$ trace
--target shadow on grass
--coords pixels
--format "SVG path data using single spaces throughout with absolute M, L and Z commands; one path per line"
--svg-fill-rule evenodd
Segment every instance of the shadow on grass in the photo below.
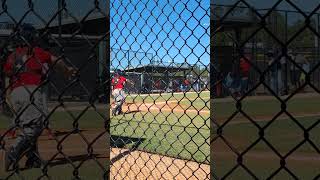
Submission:
M 110 139 L 110 144 L 111 148 L 126 148 L 126 146 L 131 145 L 131 147 L 127 150 L 123 152 L 120 153 L 111 159 L 110 160 L 110 165 L 114 164 L 117 161 L 134 151 L 145 141 L 145 138 L 135 138 L 122 136 L 118 136 L 112 135 Z
M 139 110 L 133 110 L 131 111 L 127 111 L 122 114 L 128 114 L 142 112 Z
M 56 136 L 61 136 L 65 135 L 70 134 L 70 131 L 57 131 L 53 134 Z M 87 131 L 85 130 L 79 130 L 79 132 L 83 132 Z M 74 132 L 73 134 L 77 134 L 78 132 Z
M 106 158 L 98 155 L 100 154 L 93 154 L 90 156 L 87 155 L 89 154 L 82 154 L 84 155 L 69 156 L 66 158 L 58 158 L 51 162 L 49 162 L 49 167 L 59 166 L 61 165 L 70 164 L 70 160 L 73 163 L 77 162 L 90 160 L 94 158 L 98 159 L 101 158 Z

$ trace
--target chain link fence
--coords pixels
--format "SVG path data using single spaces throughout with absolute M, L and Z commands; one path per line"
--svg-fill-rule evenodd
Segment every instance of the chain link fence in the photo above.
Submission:
M 111 21 L 110 25 L 111 62 L 113 90 L 112 109 L 110 128 L 111 138 L 111 154 L 110 179 L 210 179 L 209 138 L 210 129 L 209 122 L 209 93 L 208 89 L 209 69 L 209 43 L 210 3 L 206 0 L 160 1 L 153 0 L 111 1 L 110 13 Z M 124 81 L 128 79 L 124 87 L 119 86 L 119 82 Z
M 216 0 L 211 2 L 211 50 L 212 54 L 211 63 L 211 75 L 212 79 L 211 96 L 216 98 L 212 101 L 211 110 L 211 159 L 212 165 L 211 174 L 213 179 L 319 179 L 319 117 L 319 82 L 317 78 L 320 64 L 318 55 L 319 47 L 319 12 L 320 4 L 316 1 L 294 1 L 290 0 L 260 1 L 239 0 L 231 1 Z
M 210 6 L 209 1 L 190 0 L 173 2 L 169 1 L 79 1 L 64 0 L 54 1 L 11 0 L 2 2 L 0 17 L 1 25 L 1 103 L 3 113 L 0 117 L 0 140 L 1 164 L 0 179 L 162 179 L 209 179 L 210 174 L 209 165 L 209 86 L 209 28 Z
M 1 50 L 1 111 L 3 112 L 0 116 L 0 147 L 1 161 L 0 179 L 109 179 L 109 116 L 104 103 L 108 103 L 109 95 L 108 89 L 110 80 L 106 77 L 109 73 L 110 65 L 108 56 L 109 42 L 109 27 L 108 2 L 104 0 L 82 0 L 78 1 L 64 0 L 53 1 L 13 0 L 7 1 L 1 1 L 0 16 L 1 28 L 0 32 Z

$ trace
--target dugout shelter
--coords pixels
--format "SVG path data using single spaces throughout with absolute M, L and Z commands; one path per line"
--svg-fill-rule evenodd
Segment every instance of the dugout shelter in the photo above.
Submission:
M 212 72 L 212 80 L 216 86 L 214 90 L 216 97 L 223 97 L 227 95 L 227 93 L 223 87 L 222 83 L 225 76 L 230 72 L 235 72 L 235 67 L 240 65 L 239 61 L 240 59 L 239 53 L 237 47 L 241 40 L 242 34 L 242 30 L 247 28 L 254 27 L 258 25 L 258 19 L 254 13 L 251 8 L 245 7 L 236 7 L 225 5 L 212 4 L 211 15 L 211 23 L 213 30 L 214 36 L 213 41 L 215 42 L 219 41 L 217 39 L 221 33 L 227 34 L 232 39 L 233 43 L 231 44 L 219 44 L 214 47 L 213 52 L 213 64 L 217 71 Z
M 125 69 L 125 71 L 129 79 L 134 79 L 136 83 L 132 88 L 131 86 L 129 91 L 139 93 L 149 93 L 170 92 L 174 92 L 179 91 L 180 84 L 186 79 L 188 74 L 192 71 L 192 67 L 190 65 L 184 64 L 172 63 L 168 64 L 160 62 L 154 62 L 144 65 L 140 65 L 136 67 L 132 67 Z

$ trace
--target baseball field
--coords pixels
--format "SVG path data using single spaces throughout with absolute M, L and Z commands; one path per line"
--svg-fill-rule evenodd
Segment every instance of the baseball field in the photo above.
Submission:
M 128 175 L 131 177 L 137 177 L 141 179 L 160 179 L 161 177 L 167 179 L 209 179 L 210 175 L 210 139 L 209 100 L 210 96 L 209 92 L 204 92 L 200 93 L 185 93 L 167 94 L 144 96 L 138 96 L 132 95 L 127 98 L 127 106 L 124 108 L 127 113 L 123 116 L 112 117 L 110 130 L 112 135 L 111 142 L 114 146 L 111 151 L 111 154 L 117 154 L 118 148 L 126 149 L 128 153 L 118 162 L 113 163 L 111 167 L 111 177 L 115 179 L 121 179 Z
M 84 179 L 100 179 L 107 171 L 107 158 L 111 158 L 110 175 L 112 179 L 122 179 L 128 174 L 132 177 L 153 179 L 166 178 L 193 179 L 191 178 L 208 179 L 210 175 L 209 165 L 210 157 L 209 138 L 210 134 L 209 123 L 209 91 L 200 93 L 147 95 L 129 95 L 124 106 L 125 114 L 110 118 L 110 127 L 111 139 L 104 128 L 107 111 L 106 105 L 98 104 L 95 109 L 87 107 L 87 103 L 66 103 L 65 108 L 60 107 L 55 109 L 56 104 L 51 104 L 50 108 L 53 112 L 49 117 L 50 127 L 57 131 L 57 140 L 49 140 L 45 130 L 39 141 L 39 151 L 44 160 L 50 161 L 44 173 L 39 169 L 26 170 L 21 168 L 20 173 L 27 179 L 37 178 L 46 173 L 53 179 L 70 179 L 75 173 Z M 0 128 L 2 134 L 10 124 L 10 118 L 1 115 Z M 6 138 L 5 143 L 6 148 L 14 141 Z M 1 171 L 0 179 L 11 175 Z M 19 179 L 19 174 L 12 174 L 13 179 Z M 78 127 L 82 131 L 74 132 L 74 127 Z M 24 159 L 19 163 L 23 167 Z M 107 148 L 110 142 L 111 149 Z
M 210 179 L 210 154 L 214 165 L 211 171 L 219 177 L 225 176 L 230 172 L 234 173 L 226 179 L 252 179 L 248 173 L 252 172 L 260 179 L 265 179 L 281 167 L 279 156 L 286 156 L 287 165 L 273 178 L 278 179 L 291 179 L 289 174 L 292 170 L 300 179 L 311 179 L 318 175 L 320 162 L 318 149 L 316 145 L 320 143 L 319 132 L 319 118 L 320 96 L 313 94 L 299 94 L 288 101 L 286 110 L 298 121 L 292 121 L 289 116 L 281 112 L 281 103 L 273 97 L 249 97 L 242 101 L 242 110 L 246 115 L 237 112 L 235 101 L 230 98 L 218 99 L 213 100 L 212 112 L 217 123 L 222 124 L 229 121 L 223 128 L 223 139 L 212 133 L 211 138 L 214 140 L 210 150 L 210 128 L 210 101 L 209 92 L 202 93 L 143 95 L 129 95 L 124 106 L 125 114 L 110 118 L 110 125 L 111 140 L 104 128 L 106 112 L 105 105 L 97 105 L 96 109 L 86 108 L 85 104 L 74 103 L 66 104 L 67 109 L 59 108 L 49 117 L 51 127 L 57 131 L 57 140 L 49 140 L 45 131 L 39 141 L 39 149 L 42 156 L 46 161 L 52 159 L 48 166 L 47 173 L 55 179 L 70 179 L 74 173 L 85 179 L 100 179 L 106 172 L 109 155 L 111 159 L 110 176 L 114 179 L 121 179 L 128 177 L 155 179 L 163 178 L 196 179 Z M 28 180 L 43 175 L 40 169 L 25 170 L 21 168 L 21 172 Z M 7 117 L 1 116 L 0 126 L 2 134 L 11 122 Z M 235 152 L 241 153 L 245 151 L 242 164 L 238 164 Z M 304 129 L 309 130 L 309 141 L 304 141 Z M 259 128 L 265 128 L 263 138 L 259 138 Z M 79 127 L 80 132 L 72 132 L 73 127 Z M 8 175 L 1 171 L 0 179 Z M 13 140 L 6 140 L 6 148 Z M 14 179 L 19 179 L 19 175 L 13 175 Z M 107 149 L 109 142 L 112 149 Z M 247 118 L 251 117 L 255 124 Z
M 290 175 L 293 171 L 298 179 L 313 179 L 319 175 L 320 160 L 319 151 L 320 136 L 319 132 L 320 102 L 320 96 L 315 94 L 299 94 L 287 101 L 286 113 L 281 113 L 281 103 L 273 97 L 250 97 L 242 101 L 242 108 L 243 114 L 237 113 L 235 100 L 227 99 L 219 99 L 215 100 L 213 110 L 216 114 L 215 118 L 217 123 L 222 125 L 228 121 L 223 127 L 223 138 L 218 138 L 217 134 L 210 134 L 214 140 L 211 146 L 211 158 L 215 165 L 212 170 L 220 178 L 225 177 L 228 179 L 255 179 L 249 174 L 251 173 L 259 179 L 267 179 L 274 173 L 273 179 L 295 179 Z M 280 157 L 285 157 L 286 161 L 281 170 Z M 237 154 L 244 154 L 242 160 L 237 159 Z M 304 140 L 305 135 L 304 131 L 308 133 L 308 140 Z M 250 122 L 249 117 L 255 122 Z M 296 122 L 291 119 L 293 116 Z M 263 133 L 260 129 L 264 129 Z
M 44 131 L 38 141 L 39 149 L 41 157 L 46 161 L 51 161 L 44 172 L 39 169 L 32 169 L 28 170 L 24 169 L 25 157 L 20 162 L 21 169 L 18 172 L 22 175 L 6 173 L 3 170 L 3 150 L 0 154 L 1 160 L 0 179 L 4 179 L 9 176 L 12 177 L 8 179 L 36 179 L 47 173 L 51 178 L 49 179 L 71 179 L 76 172 L 82 179 L 101 179 L 106 172 L 107 162 L 106 160 L 109 155 L 108 142 L 107 134 L 104 129 L 104 119 L 102 116 L 92 109 L 88 110 L 81 116 L 82 112 L 80 109 L 85 109 L 85 107 L 79 106 L 73 108 L 78 110 L 69 110 L 67 111 L 59 107 L 55 112 L 50 115 L 49 119 L 51 128 L 57 131 L 56 139 L 49 139 L 46 131 Z M 8 117 L 1 116 L 0 131 L 2 135 L 5 131 L 11 121 Z M 7 148 L 13 143 L 14 139 L 5 138 L 5 148 Z M 77 132 L 72 129 L 77 126 L 78 126 L 81 131 Z M 82 116 L 76 121 L 73 119 Z M 99 110 L 102 115 L 106 113 Z M 45 176 L 44 179 L 48 179 Z

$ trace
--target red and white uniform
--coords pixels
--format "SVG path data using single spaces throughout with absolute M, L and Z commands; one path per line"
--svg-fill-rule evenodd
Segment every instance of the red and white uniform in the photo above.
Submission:
M 113 89 L 113 90 L 118 89 L 123 89 L 124 87 L 124 85 L 127 80 L 125 77 L 121 76 L 116 76 L 112 79 Z
M 41 48 L 35 47 L 32 52 L 28 56 L 28 47 L 25 47 L 21 48 L 16 48 L 14 53 L 10 54 L 4 66 L 4 71 L 9 74 L 10 73 L 15 73 L 14 70 L 18 70 L 17 74 L 14 74 L 11 78 L 11 89 L 14 89 L 18 87 L 23 86 L 33 85 L 37 86 L 41 84 L 43 80 L 43 69 L 44 69 L 46 65 L 51 64 L 51 54 Z

